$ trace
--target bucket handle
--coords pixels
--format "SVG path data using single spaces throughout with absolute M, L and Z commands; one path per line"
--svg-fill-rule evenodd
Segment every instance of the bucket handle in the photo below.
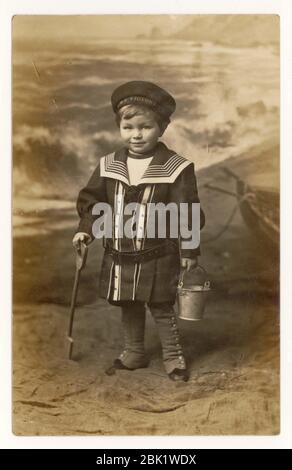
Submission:
M 181 271 L 179 279 L 178 287 L 181 288 L 183 287 L 183 281 L 184 275 L 187 271 L 186 267 L 185 269 L 184 267 Z M 207 273 L 203 266 L 202 266 L 198 264 L 196 268 L 200 268 L 206 275 Z M 205 281 L 204 285 L 205 287 L 209 287 L 210 285 L 210 281 Z

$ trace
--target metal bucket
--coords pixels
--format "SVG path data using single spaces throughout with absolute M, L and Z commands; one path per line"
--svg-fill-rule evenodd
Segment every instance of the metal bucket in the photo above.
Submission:
M 185 320 L 196 321 L 201 320 L 203 317 L 206 302 L 210 288 L 210 281 L 206 280 L 201 284 L 192 285 L 188 286 L 184 286 L 183 280 L 185 271 L 183 271 L 179 282 L 177 291 L 178 311 L 178 318 Z M 205 269 L 199 266 L 204 272 L 206 274 Z

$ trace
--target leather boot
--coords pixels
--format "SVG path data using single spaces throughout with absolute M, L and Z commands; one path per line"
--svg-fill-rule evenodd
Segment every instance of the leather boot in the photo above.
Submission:
M 164 366 L 167 373 L 172 380 L 181 380 L 185 381 L 188 380 L 188 375 L 179 332 L 175 313 L 172 305 L 167 303 L 156 304 L 150 304 L 149 307 L 156 323 L 162 347 L 162 351 Z
M 134 302 L 122 307 L 122 325 L 124 334 L 125 346 L 123 351 L 118 358 L 117 364 L 126 366 L 124 367 L 131 370 L 147 367 L 148 361 L 145 355 L 144 343 L 145 327 L 145 307 L 143 303 L 139 302 Z M 122 368 L 121 366 L 116 368 Z

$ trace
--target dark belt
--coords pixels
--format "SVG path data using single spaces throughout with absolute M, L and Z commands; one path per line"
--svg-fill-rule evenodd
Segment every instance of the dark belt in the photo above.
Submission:
M 157 258 L 170 254 L 175 253 L 179 253 L 178 247 L 176 243 L 171 241 L 167 241 L 166 243 L 144 250 L 133 252 L 124 251 L 119 251 L 115 249 L 107 242 L 105 246 L 105 252 L 111 255 L 114 261 L 119 264 L 122 263 L 140 263 L 144 261 L 148 261 Z

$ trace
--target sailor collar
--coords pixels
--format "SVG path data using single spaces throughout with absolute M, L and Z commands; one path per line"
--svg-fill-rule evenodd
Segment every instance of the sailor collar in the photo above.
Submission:
M 179 175 L 191 162 L 168 148 L 160 141 L 155 148 L 152 160 L 142 176 L 140 184 L 173 183 Z M 122 148 L 117 151 L 105 156 L 100 159 L 100 176 L 121 181 L 130 186 L 127 162 L 128 153 L 126 148 Z

